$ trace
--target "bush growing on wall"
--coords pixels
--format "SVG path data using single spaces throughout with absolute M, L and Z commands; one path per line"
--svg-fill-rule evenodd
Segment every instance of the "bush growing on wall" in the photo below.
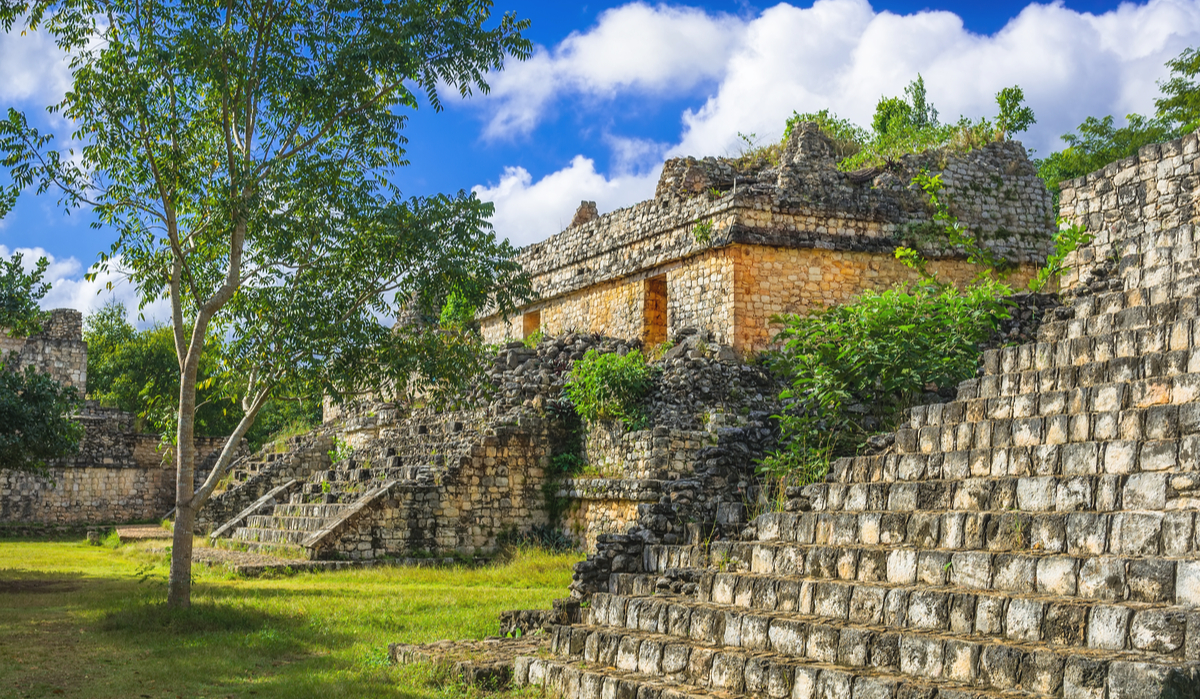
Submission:
M 580 417 L 588 421 L 622 420 L 635 424 L 643 422 L 645 417 L 639 403 L 651 387 L 652 371 L 639 350 L 632 350 L 626 354 L 610 353 L 600 354 L 593 348 L 573 366 L 564 390 Z
M 806 316 L 791 315 L 772 319 L 784 326 L 777 338 L 782 348 L 768 357 L 772 369 L 786 378 L 791 386 L 780 395 L 788 409 L 779 417 L 784 446 L 764 459 L 759 470 L 773 477 L 787 477 L 791 482 L 808 483 L 823 478 L 831 458 L 854 454 L 869 432 L 892 428 L 904 409 L 916 403 L 927 389 L 953 386 L 975 374 L 981 346 L 1010 312 L 1002 298 L 1011 291 L 995 281 L 984 281 L 961 292 L 953 287 L 919 286 L 864 293 L 854 303 L 825 309 Z

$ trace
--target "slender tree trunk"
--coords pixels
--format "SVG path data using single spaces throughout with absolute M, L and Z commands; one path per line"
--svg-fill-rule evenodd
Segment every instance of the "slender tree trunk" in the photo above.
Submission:
M 194 462 L 195 458 L 194 437 L 196 363 L 189 352 L 189 360 L 182 365 L 176 449 L 177 474 L 176 511 L 168 588 L 168 606 L 174 608 L 190 608 L 190 595 L 193 533 L 195 524 L 194 483 Z M 190 352 L 198 352 L 194 346 Z

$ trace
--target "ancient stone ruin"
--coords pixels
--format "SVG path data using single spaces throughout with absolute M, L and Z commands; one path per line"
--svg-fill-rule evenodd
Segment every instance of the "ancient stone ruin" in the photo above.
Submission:
M 892 255 L 897 244 L 931 221 L 928 198 L 910 182 L 922 169 L 942 176 L 951 213 L 978 234 L 983 243 L 1018 267 L 1011 279 L 1021 285 L 1045 259 L 1054 223 L 1051 198 L 1019 142 L 996 142 L 964 154 L 948 148 L 907 156 L 885 167 L 846 173 L 837 170 L 834 146 L 810 123 L 795 128 L 776 166 L 764 160 L 677 158 L 666 163 L 653 199 L 602 216 L 586 201 L 567 230 L 522 250 L 520 259 L 533 278 L 540 298 L 510 320 L 494 315 L 483 319 L 483 334 L 491 343 L 523 338 L 539 329 L 553 335 L 575 330 L 639 340 L 651 348 L 687 328 L 699 329 L 739 352 L 763 349 L 773 334 L 769 319 L 773 314 L 801 312 L 847 301 L 865 289 L 881 290 L 918 276 Z M 935 269 L 944 279 L 967 281 L 978 272 L 956 251 L 925 247 Z
M 1033 342 L 986 352 L 979 377 L 961 383 L 955 401 L 911 409 L 890 453 L 839 460 L 825 482 L 789 491 L 785 509 L 758 515 L 736 539 L 669 544 L 635 536 L 605 536 L 587 564 L 596 573 L 588 608 L 562 606 L 539 621 L 549 633 L 551 656 L 519 656 L 512 671 L 515 683 L 544 684 L 550 695 L 568 697 L 1195 697 L 1200 688 L 1200 531 L 1195 520 L 1200 500 L 1200 300 L 1200 244 L 1196 239 L 1199 140 L 1192 134 L 1063 185 L 1062 213 L 1097 234 L 1066 281 L 1065 304 Z
M 77 454 L 52 462 L 44 475 L 0 469 L 0 527 L 18 527 L 31 525 L 70 526 L 160 520 L 173 506 L 175 491 L 175 469 L 168 450 L 163 450 L 159 436 L 134 431 L 134 415 L 87 401 L 77 419 L 86 428 Z M 26 338 L 14 338 L 0 332 L 0 353 L 20 367 L 32 366 L 84 394 L 87 380 L 87 348 L 82 339 L 82 313 L 71 309 L 52 310 L 41 332 Z M 198 479 L 207 474 L 225 443 L 225 438 L 197 438 Z
M 516 318 L 482 317 L 484 338 L 505 344 L 486 377 L 455 411 L 376 401 L 341 409 L 331 406 L 319 433 L 278 452 L 267 451 L 237 466 L 199 518 L 200 529 L 249 547 L 294 547 L 310 558 L 368 560 L 426 555 L 489 556 L 510 538 L 555 527 L 589 548 L 609 534 L 637 533 L 671 545 L 693 540 L 702 523 L 708 536 L 735 534 L 745 526 L 745 503 L 754 494 L 753 462 L 775 443 L 772 421 L 780 386 L 745 355 L 768 342 L 768 315 L 844 301 L 859 291 L 917 277 L 892 256 L 897 243 L 931 218 L 926 198 L 909 183 L 921 168 L 942 174 L 958 217 L 1015 266 L 1015 279 L 1026 279 L 1043 259 L 1052 227 L 1049 196 L 1019 143 L 996 143 L 966 154 L 935 150 L 880 169 L 848 174 L 836 170 L 831 143 L 811 126 L 797 129 L 776 166 L 715 159 L 670 161 L 663 170 L 657 198 L 601 217 L 586 201 L 568 230 L 521 253 L 542 297 Z M 657 363 L 661 371 L 649 400 L 649 426 L 632 431 L 616 426 L 575 426 L 560 400 L 571 365 L 593 347 L 601 352 L 665 349 L 664 340 L 674 344 Z M 950 279 L 967 280 L 979 272 L 956 251 L 925 246 L 936 267 Z M 576 476 L 555 474 L 553 464 L 566 452 L 583 459 L 588 469 Z M 597 571 L 581 573 L 575 589 L 580 596 L 604 588 Z M 344 441 L 353 454 L 333 450 L 334 441 Z

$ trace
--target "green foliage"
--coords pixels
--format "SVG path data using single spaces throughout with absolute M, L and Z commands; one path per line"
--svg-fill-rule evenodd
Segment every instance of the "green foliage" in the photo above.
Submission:
M 1200 127 L 1200 88 L 1194 79 L 1200 71 L 1200 52 L 1193 48 L 1188 48 L 1175 58 L 1165 63 L 1171 70 L 1171 77 L 1165 82 L 1160 81 L 1158 85 L 1163 96 L 1155 100 L 1156 118 L 1178 125 L 1177 130 L 1179 134 L 1190 133 Z
M 757 170 L 767 167 L 778 166 L 782 152 L 782 143 L 776 143 L 762 144 L 754 132 L 747 134 L 738 131 L 737 135 L 742 144 L 738 155 L 734 162 L 735 169 L 744 170 Z
M 1099 169 L 1112 162 L 1135 155 L 1142 146 L 1168 140 L 1177 136 L 1179 131 L 1170 121 L 1162 118 L 1149 118 L 1136 114 L 1128 114 L 1124 127 L 1116 128 L 1111 114 L 1101 119 L 1088 116 L 1075 132 L 1062 135 L 1067 148 L 1053 153 L 1037 162 L 1039 175 L 1053 192 L 1058 192 L 1060 182 L 1082 176 Z
M 477 310 L 475 305 L 456 291 L 452 291 L 448 296 L 440 312 L 439 325 L 445 329 L 459 331 L 470 329 L 474 323 Z
M 1018 86 L 1012 86 L 1001 90 L 996 96 L 996 101 L 999 107 L 999 113 L 996 119 L 996 128 L 1003 139 L 1012 134 L 1025 131 L 1036 122 L 1032 108 L 1022 105 L 1024 98 L 1023 90 Z
M 344 438 L 335 435 L 332 439 L 332 448 L 327 452 L 331 460 L 335 464 L 349 460 L 354 454 L 354 449 Z
M 949 211 L 948 204 L 941 194 L 944 187 L 941 174 L 931 176 L 927 171 L 923 170 L 913 177 L 913 184 L 921 188 L 926 195 L 932 210 L 932 225 L 921 227 L 910 227 L 909 236 L 918 247 L 933 245 L 956 248 L 966 253 L 968 262 L 983 268 L 982 274 L 1003 272 L 1010 265 L 1005 259 L 983 245 L 978 238 Z M 925 259 L 916 249 L 900 245 L 895 252 L 896 259 L 918 272 L 924 280 L 939 286 L 945 286 L 928 267 Z
M 521 341 L 526 348 L 534 349 L 546 338 L 546 334 L 543 328 L 539 327 L 532 332 Z
M 37 471 L 45 468 L 47 460 L 66 456 L 76 451 L 83 433 L 83 426 L 71 418 L 79 409 L 78 394 L 74 388 L 61 385 L 49 375 L 41 373 L 31 366 L 25 367 L 23 371 L 0 359 L 0 469 Z
M 1010 312 L 1001 297 L 1011 292 L 1006 286 L 987 280 L 960 292 L 956 288 L 921 286 L 863 293 L 854 303 L 831 307 L 806 316 L 789 315 L 772 320 L 784 326 L 777 338 L 782 347 L 767 359 L 773 371 L 786 377 L 790 385 L 780 396 L 789 408 L 779 417 L 784 446 L 763 460 L 759 471 L 774 478 L 785 477 L 797 484 L 822 479 L 832 457 L 853 454 L 869 431 L 891 425 L 903 409 L 914 404 L 929 387 L 950 387 L 975 374 L 980 346 Z
M 706 220 L 695 224 L 692 229 L 692 234 L 695 241 L 698 245 L 705 246 L 709 245 L 712 239 L 713 225 L 711 221 Z
M 84 339 L 88 346 L 88 397 L 108 406 L 134 413 L 136 430 L 161 434 L 170 443 L 175 434 L 180 374 L 172 330 L 168 327 L 155 326 L 139 331 L 126 318 L 126 308 L 118 302 L 111 301 L 84 319 Z M 242 407 L 227 392 L 228 383 L 236 380 L 226 376 L 218 360 L 223 351 L 221 340 L 211 334 L 197 373 L 197 406 L 195 414 L 195 428 L 198 435 L 224 436 L 232 433 L 244 414 Z M 281 390 L 260 412 L 258 419 L 246 435 L 250 448 L 256 450 L 287 423 L 314 425 L 320 422 L 321 396 L 290 396 Z
M 0 327 L 13 337 L 26 337 L 40 331 L 47 314 L 39 310 L 38 301 L 50 290 L 50 285 L 41 281 L 48 266 L 48 260 L 44 257 L 39 259 L 31 272 L 26 273 L 22 265 L 23 255 L 19 252 L 13 252 L 9 259 L 0 261 Z
M 1066 221 L 1059 219 L 1053 242 L 1054 250 L 1047 258 L 1046 264 L 1039 270 L 1037 276 L 1029 282 L 1029 290 L 1036 292 L 1041 291 L 1046 285 L 1069 269 L 1065 262 L 1066 257 L 1080 247 L 1091 242 L 1095 235 L 1086 232 L 1086 227 L 1081 225 L 1069 225 Z
M 586 421 L 622 420 L 637 423 L 645 419 L 640 403 L 651 387 L 652 381 L 652 371 L 639 350 L 632 350 L 623 356 L 617 353 L 600 353 L 592 348 L 573 366 L 564 390 L 580 416 Z
M 1200 51 L 1189 47 L 1165 65 L 1170 68 L 1170 79 L 1158 83 L 1162 96 L 1155 100 L 1156 111 L 1153 117 L 1136 114 L 1127 114 L 1125 126 L 1117 128 L 1111 115 L 1099 118 L 1089 116 L 1074 132 L 1062 135 L 1067 147 L 1038 162 L 1039 174 L 1057 197 L 1060 182 L 1083 176 L 1116 161 L 1136 155 L 1140 147 L 1169 140 L 1196 130 L 1200 125 L 1200 88 L 1195 79 L 1200 72 Z

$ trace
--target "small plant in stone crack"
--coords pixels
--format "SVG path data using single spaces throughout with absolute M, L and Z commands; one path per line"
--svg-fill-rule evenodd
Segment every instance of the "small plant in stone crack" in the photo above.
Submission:
M 943 566 L 943 570 L 945 574 L 949 575 L 953 573 L 953 561 L 947 561 Z
M 711 221 L 697 222 L 692 229 L 692 234 L 696 243 L 700 245 L 709 245 L 712 239 L 713 225 Z

